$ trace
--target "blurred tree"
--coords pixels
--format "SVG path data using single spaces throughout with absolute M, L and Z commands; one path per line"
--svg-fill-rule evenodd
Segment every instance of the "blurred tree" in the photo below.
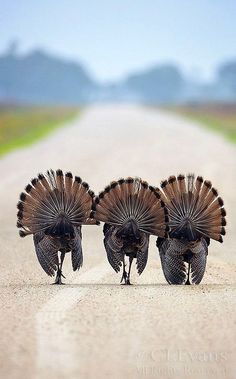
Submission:
M 224 64 L 219 68 L 218 72 L 218 76 L 220 84 L 232 91 L 232 94 L 236 95 L 236 61 L 232 61 Z
M 19 48 L 20 44 L 18 39 L 13 39 L 15 40 L 11 40 L 8 45 L 6 50 L 6 54 L 9 55 L 13 55 L 13 56 L 18 54 L 19 50 Z
M 126 84 L 131 90 L 138 91 L 143 101 L 148 102 L 156 102 L 160 103 L 173 102 L 178 101 L 181 97 L 181 91 L 183 90 L 185 82 L 179 70 L 176 66 L 172 65 L 160 65 L 162 66 L 157 66 L 145 71 L 129 76 L 126 81 Z

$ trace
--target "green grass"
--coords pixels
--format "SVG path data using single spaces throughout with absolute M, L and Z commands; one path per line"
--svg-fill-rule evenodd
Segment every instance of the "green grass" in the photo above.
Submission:
M 66 122 L 74 118 L 78 113 L 78 109 L 70 107 L 24 107 L 2 106 L 0 108 L 0 156 L 1 156 L 13 150 L 27 146 L 32 144 L 36 141 L 43 138 L 54 131 L 56 129 L 60 127 Z
M 222 134 L 229 140 L 234 143 L 236 143 L 236 104 L 207 104 L 205 105 L 187 106 L 170 108 L 180 114 L 188 117 L 196 121 L 210 129 L 218 133 Z

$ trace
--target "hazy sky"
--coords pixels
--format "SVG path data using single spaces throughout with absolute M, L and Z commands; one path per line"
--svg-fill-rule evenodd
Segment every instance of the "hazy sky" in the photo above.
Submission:
M 185 71 L 191 74 L 197 70 L 198 75 L 209 79 L 215 67 L 225 60 L 236 57 L 236 0 L 116 0 L 82 0 L 0 0 L 0 52 L 4 51 L 10 40 L 18 39 L 20 43 L 20 50 L 25 51 L 37 47 L 41 47 L 49 51 L 83 62 L 95 77 L 102 80 L 112 80 L 121 77 L 129 72 L 150 66 L 156 63 L 167 62 L 179 63 Z

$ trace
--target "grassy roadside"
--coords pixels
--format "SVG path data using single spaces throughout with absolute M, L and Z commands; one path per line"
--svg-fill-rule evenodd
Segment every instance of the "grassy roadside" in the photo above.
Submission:
M 0 156 L 2 156 L 10 151 L 30 145 L 36 141 L 48 135 L 68 121 L 74 118 L 78 113 L 78 109 L 70 107 L 26 107 L 4 106 L 0 106 Z
M 236 143 L 236 104 L 208 104 L 204 105 L 192 105 L 177 107 L 171 107 L 170 109 L 173 111 L 190 118 L 195 121 L 196 121 L 210 129 L 214 131 L 222 134 L 229 140 L 234 143 Z

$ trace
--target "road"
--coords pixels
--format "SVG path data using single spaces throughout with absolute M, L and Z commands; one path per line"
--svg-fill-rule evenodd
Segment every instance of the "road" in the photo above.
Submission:
M 0 217 L 1 223 L 0 248 L 1 270 L 0 324 L 1 328 L 0 351 L 0 377 L 6 379 L 44 379 L 85 378 L 144 379 L 155 378 L 172 379 L 181 378 L 194 379 L 219 378 L 234 379 L 236 375 L 235 363 L 236 265 L 235 255 L 236 237 L 236 148 L 218 135 L 214 135 L 190 121 L 164 111 L 135 106 L 94 105 L 84 111 L 79 118 L 46 139 L 30 147 L 10 154 L 0 160 L 1 183 L 0 188 Z M 164 279 L 155 245 L 155 238 L 151 238 L 149 260 L 144 273 L 139 278 L 133 269 L 132 276 L 134 285 L 127 287 L 119 285 L 120 276 L 113 271 L 106 260 L 102 239 L 102 227 L 88 226 L 83 228 L 84 265 L 80 272 L 72 273 L 69 255 L 66 260 L 64 271 L 66 278 L 66 286 L 51 286 L 52 279 L 43 272 L 36 259 L 31 237 L 20 239 L 16 227 L 16 205 L 19 194 L 31 178 L 50 167 L 70 170 L 88 182 L 96 193 L 112 180 L 123 176 L 136 175 L 155 185 L 172 174 L 195 172 L 212 181 L 224 199 L 227 212 L 227 233 L 224 244 L 211 243 L 207 271 L 200 286 L 169 286 Z

